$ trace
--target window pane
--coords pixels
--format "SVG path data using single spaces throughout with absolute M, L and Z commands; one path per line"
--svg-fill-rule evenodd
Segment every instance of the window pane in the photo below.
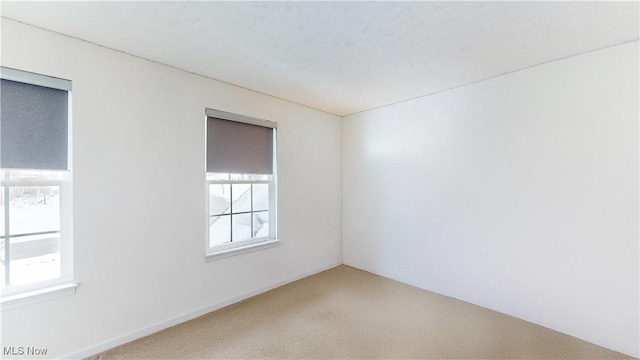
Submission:
M 233 184 L 232 187 L 233 199 L 232 212 L 235 213 L 243 212 L 247 212 L 251 211 L 251 184 Z
M 57 186 L 16 186 L 14 187 L 9 187 L 10 217 L 10 229 L 12 237 L 23 234 L 30 234 L 39 232 L 60 231 L 60 188 Z
M 4 258 L 4 254 L 0 256 L 1 260 L 2 258 L 0 269 L 1 267 L 0 282 L 0 287 L 3 288 L 6 286 L 5 279 L 5 271 Z M 0 246 L 0 252 L 1 250 L 3 254 L 4 252 L 4 246 Z
M 5 209 L 4 196 L 4 192 L 5 188 L 4 187 L 0 187 L 0 236 L 4 236 L 5 234 Z M 4 239 L 0 237 L 0 241 L 3 245 L 4 243 Z M 3 256 L 5 255 L 0 255 Z
M 209 184 L 209 215 L 217 215 L 226 214 L 230 213 L 230 184 Z
M 4 247 L 5 242 L 5 238 L 0 238 L 0 260 L 1 270 L 0 277 L 1 277 L 0 281 L 0 285 L 3 289 L 5 286 L 5 245 Z M 4 199 L 4 187 L 0 187 L 0 236 L 5 236 L 5 213 L 4 204 L 5 206 Z
M 27 170 L 10 170 L 9 175 L 10 179 L 15 180 L 63 180 L 65 171 L 45 171 L 37 170 L 39 171 Z
M 227 173 L 207 173 L 206 176 L 207 180 L 229 180 L 229 174 Z
M 268 204 L 269 204 L 269 184 L 253 184 L 253 211 L 269 210 Z
M 251 213 L 248 214 L 232 215 L 232 222 L 233 240 L 234 242 L 238 241 L 247 240 L 251 238 Z
M 59 277 L 61 273 L 60 262 L 60 186 L 14 186 L 9 188 L 10 242 L 10 286 L 17 286 Z
M 15 237 L 10 239 L 10 286 L 16 286 L 23 285 L 60 277 L 60 235 L 57 231 L 56 233 Z
M 231 178 L 231 180 L 235 180 L 254 181 L 264 181 L 268 180 L 270 175 L 250 174 L 230 174 Z
M 209 231 L 209 238 L 210 236 L 209 245 L 210 247 L 230 242 L 231 240 L 231 230 L 230 215 L 224 216 L 214 216 L 210 217 L 209 222 L 210 226 Z
M 253 213 L 253 237 L 256 238 L 269 237 L 269 212 L 263 212 Z

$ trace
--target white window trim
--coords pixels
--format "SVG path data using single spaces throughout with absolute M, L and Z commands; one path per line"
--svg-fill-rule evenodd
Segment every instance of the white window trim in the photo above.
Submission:
M 3 296 L 0 303 L 1 310 L 4 311 L 13 309 L 24 306 L 55 299 L 75 294 L 76 289 L 79 284 L 71 282 L 67 282 L 62 284 L 39 289 L 8 296 Z
M 251 117 L 213 109 L 205 108 L 205 115 L 209 117 L 213 117 L 221 119 L 229 120 L 242 123 L 254 125 L 270 128 L 277 129 L 277 123 L 272 121 L 261 119 Z
M 18 82 L 67 91 L 71 92 L 72 88 L 72 82 L 68 80 L 46 75 L 39 74 L 17 69 L 1 66 L 0 67 L 0 76 L 2 79 L 14 81 Z
M 262 238 L 260 242 L 256 243 L 246 242 L 241 242 L 244 246 L 238 245 L 234 247 L 226 249 L 222 249 L 208 252 L 206 255 L 206 261 L 212 261 L 248 253 L 276 246 L 280 244 L 280 239 L 274 239 Z M 211 250 L 217 248 L 208 248 Z
M 73 175 L 73 164 L 72 160 L 73 148 L 73 130 L 72 81 L 51 76 L 39 74 L 17 69 L 0 66 L 0 78 L 13 81 L 68 91 L 68 138 L 67 142 L 68 152 L 68 170 L 63 181 L 19 181 L 9 180 L 6 176 L 8 169 L 3 169 L 1 177 L 2 186 L 18 186 L 23 185 L 27 186 L 52 185 L 61 187 L 61 195 L 65 200 L 61 201 L 60 258 L 61 266 L 60 277 L 31 284 L 13 287 L 4 288 L 0 297 L 0 310 L 4 311 L 36 303 L 74 294 L 79 283 L 73 282 Z M 27 170 L 40 170 L 38 169 L 23 169 Z M 1 276 L 5 276 L 4 272 Z

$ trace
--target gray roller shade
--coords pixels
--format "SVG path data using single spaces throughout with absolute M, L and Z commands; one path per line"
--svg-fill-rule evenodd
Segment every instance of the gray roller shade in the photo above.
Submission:
M 207 117 L 207 145 L 206 162 L 207 172 L 251 174 L 273 174 L 273 129 L 271 128 L 211 117 Z
M 68 170 L 68 91 L 13 81 L 1 79 L 0 92 L 0 167 L 7 169 Z

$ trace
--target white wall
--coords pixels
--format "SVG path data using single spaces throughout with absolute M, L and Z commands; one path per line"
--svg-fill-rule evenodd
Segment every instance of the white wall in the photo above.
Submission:
M 52 358 L 93 349 L 109 340 L 122 341 L 123 337 L 203 309 L 211 308 L 341 263 L 341 119 L 335 116 L 133 57 L 84 42 L 8 20 L 2 18 L 2 65 L 73 80 L 73 146 L 75 279 L 81 284 L 75 295 L 48 302 L 2 312 L 2 345 L 7 346 L 47 347 Z M 278 121 L 279 201 L 279 235 L 282 245 L 270 249 L 207 263 L 205 257 L 204 112 L 205 107 Z
M 638 42 L 572 57 L 430 96 L 350 116 L 343 118 L 343 256 L 346 264 L 521 318 L 636 357 L 639 353 L 639 286 L 638 135 L 639 129 Z

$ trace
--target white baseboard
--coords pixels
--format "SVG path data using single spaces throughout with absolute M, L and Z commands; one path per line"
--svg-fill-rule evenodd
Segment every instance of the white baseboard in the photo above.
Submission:
M 269 285 L 231 298 L 204 308 L 187 313 L 181 315 L 171 319 L 157 323 L 153 325 L 112 339 L 102 343 L 68 355 L 60 358 L 65 359 L 84 359 L 96 355 L 105 351 L 176 325 L 193 319 L 219 309 L 279 287 L 298 280 L 341 265 L 340 261 L 285 279 Z

